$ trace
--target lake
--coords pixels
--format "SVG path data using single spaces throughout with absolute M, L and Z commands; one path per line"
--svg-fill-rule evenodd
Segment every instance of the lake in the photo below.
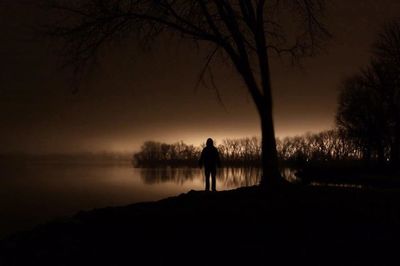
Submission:
M 110 206 L 124 205 L 144 201 L 153 201 L 187 192 L 191 190 L 204 190 L 204 184 L 203 171 L 197 168 L 169 168 L 155 169 L 133 168 L 130 163 L 105 164 L 31 163 L 24 163 L 20 164 L 0 164 L 0 238 L 17 231 L 31 228 L 35 225 L 56 219 L 73 215 L 81 210 L 88 210 Z M 247 186 L 258 185 L 261 173 L 260 169 L 228 168 L 222 168 L 218 174 L 217 179 L 217 190 L 224 190 Z

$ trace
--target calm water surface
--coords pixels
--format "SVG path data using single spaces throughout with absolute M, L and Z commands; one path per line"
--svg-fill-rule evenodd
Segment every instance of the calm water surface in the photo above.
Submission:
M 19 230 L 29 229 L 33 226 L 50 220 L 57 219 L 75 214 L 80 210 L 87 210 L 109 206 L 125 205 L 142 201 L 152 201 L 194 190 L 204 190 L 204 182 L 203 173 L 200 169 L 186 168 L 142 169 L 133 167 L 129 164 L 69 164 L 43 163 L 41 164 L 32 164 L 0 165 L 0 238 Z M 251 186 L 259 183 L 260 169 L 227 168 L 220 171 L 217 177 L 217 190 L 225 190 L 245 186 Z

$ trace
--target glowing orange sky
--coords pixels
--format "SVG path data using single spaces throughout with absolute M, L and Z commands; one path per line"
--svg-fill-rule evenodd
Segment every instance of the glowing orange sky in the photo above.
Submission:
M 259 135 L 258 117 L 250 98 L 235 72 L 220 63 L 216 72 L 216 81 L 223 98 L 225 110 L 218 102 L 213 91 L 205 88 L 193 89 L 204 58 L 191 46 L 173 43 L 163 44 L 146 53 L 141 52 L 129 41 L 118 47 L 104 51 L 103 57 L 98 68 L 82 82 L 80 90 L 76 95 L 72 94 L 68 82 L 68 74 L 57 69 L 60 62 L 41 39 L 32 40 L 31 26 L 46 18 L 46 14 L 42 14 L 32 7 L 22 8 L 12 0 L 0 3 L 2 39 L 0 43 L 0 52 L 3 58 L 0 63 L 0 108 L 1 138 L 0 152 L 18 151 L 33 152 L 60 152 L 113 150 L 122 151 L 137 149 L 145 139 L 173 142 L 181 140 L 198 145 L 208 137 L 212 137 L 219 141 L 223 138 Z M 341 0 L 328 4 L 327 25 L 334 37 L 326 47 L 326 52 L 314 58 L 302 60 L 302 67 L 294 67 L 277 59 L 272 60 L 273 76 L 275 121 L 277 137 L 300 134 L 310 131 L 315 132 L 333 127 L 337 93 L 341 80 L 368 62 L 370 47 L 378 30 L 383 22 L 400 14 L 400 2 L 395 0 Z

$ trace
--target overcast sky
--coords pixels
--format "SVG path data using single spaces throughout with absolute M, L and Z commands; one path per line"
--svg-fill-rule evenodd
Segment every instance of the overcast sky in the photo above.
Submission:
M 213 137 L 218 141 L 224 138 L 260 135 L 258 116 L 242 82 L 235 72 L 223 64 L 219 65 L 215 76 L 225 106 L 219 104 L 213 90 L 201 87 L 195 91 L 195 86 L 204 58 L 193 46 L 171 42 L 155 47 L 150 51 L 141 51 L 135 48 L 133 39 L 104 51 L 98 67 L 81 82 L 79 92 L 74 94 L 69 81 L 70 75 L 59 68 L 61 60 L 47 41 L 41 39 L 33 34 L 35 28 L 52 15 L 39 10 L 27 1 L 1 1 L 0 6 L 0 54 L 2 59 L 0 63 L 0 152 L 22 151 L 32 153 L 91 151 L 129 151 L 137 149 L 144 140 L 155 140 L 173 142 L 180 140 L 198 145 L 208 137 Z M 339 86 L 344 77 L 351 75 L 368 63 L 371 45 L 383 23 L 400 15 L 400 0 L 335 0 L 328 4 L 326 23 L 334 38 L 326 45 L 326 52 L 313 58 L 304 59 L 301 67 L 294 67 L 289 63 L 276 59 L 272 60 L 275 124 L 278 138 L 333 128 Z

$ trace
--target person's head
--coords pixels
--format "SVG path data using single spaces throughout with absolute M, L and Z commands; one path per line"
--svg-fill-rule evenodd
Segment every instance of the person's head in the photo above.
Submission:
M 206 142 L 206 146 L 209 147 L 213 146 L 213 140 L 210 138 L 208 138 Z

